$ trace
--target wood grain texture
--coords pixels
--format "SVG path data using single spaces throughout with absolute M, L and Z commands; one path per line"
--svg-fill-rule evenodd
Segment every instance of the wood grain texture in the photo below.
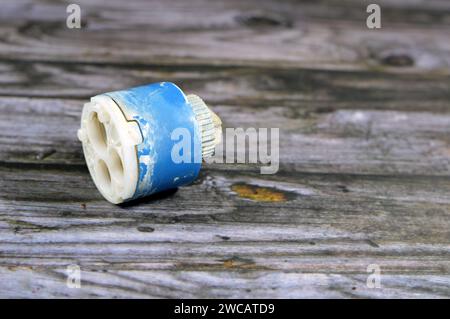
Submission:
M 408 287 L 415 281 L 426 283 L 423 273 L 441 283 L 431 288 L 437 297 L 448 294 L 447 275 L 450 268 L 448 242 L 448 212 L 450 207 L 448 178 L 424 177 L 373 177 L 361 175 L 347 176 L 304 174 L 295 176 L 282 174 L 263 179 L 258 174 L 205 171 L 195 185 L 132 205 L 123 207 L 108 204 L 97 194 L 86 171 L 70 172 L 65 169 L 30 169 L 26 170 L 8 168 L 1 172 L 7 190 L 2 193 L 0 212 L 1 263 L 8 277 L 16 270 L 42 276 L 45 281 L 64 283 L 61 273 L 67 264 L 79 264 L 88 276 L 100 285 L 91 291 L 89 278 L 86 293 L 114 287 L 112 282 L 119 281 L 120 287 L 103 295 L 139 296 L 139 292 L 155 297 L 159 289 L 150 285 L 159 272 L 165 273 L 168 280 L 198 272 L 198 292 L 184 291 L 181 287 L 165 292 L 165 296 L 245 296 L 245 289 L 255 289 L 253 296 L 263 297 L 292 296 L 328 296 L 381 296 L 381 292 L 365 288 L 367 264 L 378 263 L 387 277 L 387 290 L 395 297 L 432 296 L 424 287 Z M 229 190 L 236 183 L 272 188 L 290 195 L 286 202 L 274 204 L 247 200 Z M 200 292 L 217 281 L 230 288 L 235 285 L 220 280 L 224 276 L 236 284 L 241 280 L 245 281 L 242 291 Z M 142 287 L 127 286 L 120 274 L 134 273 Z M 296 288 L 282 292 L 289 281 L 276 281 L 290 276 L 300 283 L 288 283 Z M 57 294 L 83 295 L 61 286 Z M 95 271 L 107 271 L 104 280 L 95 276 Z M 302 280 L 316 288 L 304 291 Z M 44 285 L 40 289 L 53 291 L 54 287 Z M 31 296 L 33 292 L 23 291 L 25 295 Z M 266 277 L 275 281 L 264 282 Z M 395 287 L 398 279 L 401 288 Z
M 279 67 L 297 66 L 324 69 L 349 69 L 388 68 L 404 60 L 396 58 L 406 56 L 411 67 L 406 69 L 413 71 L 431 70 L 448 73 L 450 62 L 447 30 L 450 23 L 450 8 L 447 1 L 420 2 L 402 1 L 378 1 L 383 7 L 383 32 L 366 29 L 366 6 L 371 1 L 301 1 L 223 1 L 219 0 L 171 1 L 131 1 L 125 6 L 121 0 L 108 1 L 107 7 L 103 1 L 81 0 L 77 2 L 82 8 L 84 27 L 80 30 L 70 30 L 65 25 L 65 10 L 70 1 L 35 1 L 27 0 L 3 5 L 0 27 L 0 57 L 5 58 L 42 60 L 138 63 L 150 63 L 168 65 L 194 64 L 199 65 L 275 65 Z
M 376 110 L 370 108 L 370 100 L 365 101 L 367 109 L 351 109 L 352 102 L 343 102 L 342 108 L 334 109 L 338 102 L 329 109 L 324 108 L 331 102 L 291 102 L 265 101 L 265 106 L 254 105 L 254 100 L 243 101 L 236 98 L 237 102 L 212 103 L 213 109 L 219 113 L 226 127 L 280 127 L 280 169 L 309 172 L 384 174 L 399 174 L 448 175 L 450 171 L 449 146 L 450 117 L 438 101 L 436 105 L 437 113 L 420 111 L 420 102 L 416 102 L 418 111 Z M 55 165 L 62 164 L 84 165 L 84 161 L 76 133 L 79 126 L 80 112 L 84 100 L 71 98 L 62 100 L 42 98 L 4 97 L 0 99 L 0 109 L 4 114 L 0 120 L 0 126 L 3 131 L 0 141 L 0 161 L 8 163 L 51 164 Z M 33 125 L 29 125 L 27 118 L 33 113 Z M 255 169 L 244 164 L 239 169 Z M 229 170 L 236 166 L 219 165 Z M 236 152 L 246 152 L 239 148 Z
M 383 10 L 383 30 L 365 29 L 365 1 L 331 1 L 126 1 L 78 1 L 82 8 L 83 29 L 70 30 L 65 27 L 67 1 L 22 0 L 1 4 L 0 24 L 0 297 L 223 298 L 366 298 L 450 298 L 450 52 L 448 33 L 450 10 L 449 1 L 379 1 Z M 225 127 L 280 127 L 280 171 L 274 175 L 259 175 L 259 165 L 233 164 L 205 164 L 195 184 L 120 206 L 111 205 L 101 198 L 90 178 L 76 136 L 82 104 L 95 94 L 160 80 L 176 82 L 186 91 L 201 95 L 223 120 Z M 82 289 L 71 289 L 66 286 L 66 266 L 78 264 L 82 271 Z M 371 289 L 366 286 L 368 264 L 381 266 L 381 289 Z

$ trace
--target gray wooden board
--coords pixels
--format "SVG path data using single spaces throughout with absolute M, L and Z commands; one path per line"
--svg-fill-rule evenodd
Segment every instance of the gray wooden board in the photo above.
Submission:
M 450 297 L 450 131 L 449 42 L 450 7 L 448 1 L 381 1 L 384 22 L 382 31 L 365 29 L 365 1 L 176 1 L 169 3 L 157 1 L 108 1 L 108 7 L 98 1 L 80 1 L 84 22 L 81 31 L 64 28 L 67 2 L 22 0 L 1 4 L 0 22 L 0 297 L 203 297 L 374 297 L 432 297 Z M 225 127 L 280 127 L 280 171 L 274 175 L 260 175 L 258 164 L 204 164 L 198 180 L 192 185 L 122 206 L 113 206 L 101 198 L 89 176 L 76 135 L 82 104 L 95 94 L 160 80 L 177 82 L 185 91 L 200 94 L 221 117 Z M 66 266 L 78 264 L 82 271 L 82 289 L 69 289 L 66 284 Z M 373 264 L 381 266 L 381 288 L 369 289 L 367 266 Z

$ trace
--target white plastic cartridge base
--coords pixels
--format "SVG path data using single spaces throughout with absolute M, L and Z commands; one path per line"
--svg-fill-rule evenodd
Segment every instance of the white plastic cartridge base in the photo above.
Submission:
M 82 142 L 84 154 L 88 168 L 96 186 L 104 197 L 112 203 L 120 203 L 132 197 L 136 189 L 138 174 L 138 162 L 137 158 L 136 145 L 142 142 L 142 138 L 138 124 L 134 121 L 128 121 L 125 117 L 121 110 L 113 100 L 105 95 L 100 95 L 92 98 L 90 102 L 85 104 L 82 112 L 81 127 L 78 131 L 78 138 Z

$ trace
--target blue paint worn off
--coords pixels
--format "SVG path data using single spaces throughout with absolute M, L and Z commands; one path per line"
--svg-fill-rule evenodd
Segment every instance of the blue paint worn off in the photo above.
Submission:
M 191 107 L 188 103 L 184 94 L 175 84 L 168 82 L 163 82 L 107 93 L 120 107 L 128 119 L 133 119 L 138 122 L 143 138 L 143 142 L 137 146 L 137 151 L 139 167 L 139 181 L 133 199 L 191 183 L 198 175 L 202 163 L 194 160 L 201 157 L 201 139 L 198 125 Z M 191 163 L 175 163 L 171 157 L 172 148 L 179 141 L 172 141 L 171 136 L 173 130 L 179 128 L 185 128 L 191 133 Z

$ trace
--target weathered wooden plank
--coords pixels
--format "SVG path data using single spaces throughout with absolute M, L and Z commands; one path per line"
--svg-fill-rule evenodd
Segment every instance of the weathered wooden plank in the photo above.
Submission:
M 251 241 L 268 236 L 273 240 L 305 240 L 314 234 L 309 231 L 288 231 L 291 225 L 313 227 L 331 226 L 329 237 L 341 236 L 355 239 L 398 240 L 404 243 L 411 242 L 439 243 L 444 244 L 448 241 L 448 219 L 450 199 L 447 195 L 450 187 L 447 177 L 383 177 L 352 175 L 294 174 L 279 174 L 263 178 L 256 173 L 240 172 L 229 172 L 225 174 L 219 171 L 206 170 L 194 185 L 131 205 L 116 206 L 106 203 L 97 192 L 86 171 L 72 172 L 61 170 L 26 170 L 1 168 L 3 186 L 9 186 L 3 188 L 1 214 L 6 224 L 1 228 L 8 232 L 29 233 L 25 238 L 45 236 L 44 242 L 53 239 L 60 242 L 56 233 L 45 234 L 46 231 L 64 230 L 63 237 L 67 234 L 69 239 L 81 241 L 84 236 L 95 238 L 93 233 L 88 232 L 79 237 L 69 235 L 72 225 L 75 231 L 84 231 L 84 227 L 111 229 L 115 227 L 138 227 L 139 223 L 148 222 L 168 224 L 188 223 L 195 227 L 199 224 L 212 224 L 224 227 L 226 223 L 244 223 L 255 227 L 260 223 L 274 230 L 284 224 L 287 230 L 279 233 L 267 232 L 249 231 L 240 235 L 244 241 Z M 281 195 L 279 199 L 274 199 L 269 196 L 253 197 L 245 190 L 235 185 L 253 185 Z M 204 229 L 205 235 L 216 241 L 215 235 L 229 236 L 231 228 L 223 234 Z M 120 241 L 121 234 L 132 241 L 131 233 L 118 231 L 116 239 Z M 206 239 L 192 230 L 185 230 L 200 241 Z M 2 237 L 2 242 L 6 243 L 17 240 Z M 14 219 L 23 219 L 23 224 L 14 224 Z M 116 218 L 124 218 L 123 223 L 117 223 Z M 328 233 L 324 233 L 315 235 L 320 239 Z M 87 224 L 83 226 L 83 218 L 87 218 Z M 39 234 L 33 235 L 35 229 Z M 90 219 L 94 217 L 94 225 Z
M 354 175 L 286 174 L 262 177 L 256 173 L 205 171 L 195 185 L 132 205 L 116 206 L 107 204 L 96 191 L 86 171 L 46 170 L 1 168 L 0 229 L 0 273 L 12 290 L 2 291 L 0 295 L 16 296 L 88 296 L 157 297 L 168 296 L 217 297 L 244 296 L 267 297 L 290 297 L 339 296 L 355 297 L 418 296 L 427 297 L 448 296 L 449 289 L 450 249 L 449 245 L 450 183 L 446 177 L 383 177 Z M 65 287 L 64 268 L 69 264 L 79 264 L 83 271 L 84 288 L 75 292 Z M 369 289 L 365 286 L 367 265 L 376 263 L 381 266 L 383 289 Z M 234 185 L 244 185 L 282 196 L 280 201 L 265 201 L 261 198 L 249 199 L 247 193 Z M 181 276 L 198 288 L 185 291 L 182 286 L 174 287 L 170 282 Z M 161 273 L 166 280 L 159 281 Z M 220 290 L 212 289 L 219 284 Z
M 312 103 L 304 110 L 302 106 L 282 107 L 275 102 L 273 106 L 267 106 L 263 109 L 244 104 L 212 105 L 222 118 L 226 127 L 280 127 L 280 170 L 291 171 L 344 173 L 385 174 L 392 173 L 401 174 L 448 175 L 450 170 L 449 145 L 450 116 L 446 113 L 439 113 L 360 110 L 349 109 L 322 111 Z M 83 100 L 65 99 L 67 100 L 16 98 L 5 97 L 0 99 L 0 110 L 2 114 L 0 121 L 0 161 L 12 165 L 18 163 L 60 165 L 65 164 L 84 166 L 84 161 L 80 145 L 76 137 Z M 240 165 L 239 169 L 255 170 L 254 166 Z M 232 166 L 216 164 L 219 169 L 232 169 Z M 246 152 L 241 147 L 236 152 Z
M 450 143 L 449 82 L 450 50 L 447 39 L 450 10 L 448 1 L 379 1 L 383 9 L 383 30 L 365 29 L 365 3 L 356 0 L 291 2 L 265 1 L 148 1 L 110 1 L 107 8 L 99 1 L 79 1 L 83 14 L 83 30 L 70 30 L 65 27 L 65 2 L 20 0 L 2 5 L 0 13 L 0 278 L 0 297 L 263 297 L 450 297 L 450 196 Z M 261 176 L 257 165 L 206 164 L 195 184 L 119 207 L 104 202 L 88 175 L 76 136 L 82 103 L 90 96 L 107 91 L 160 80 L 175 81 L 187 91 L 201 94 L 222 118 L 226 127 L 281 127 L 281 169 L 277 175 Z M 82 270 L 82 289 L 67 289 L 65 271 L 67 264 L 78 264 Z M 380 265 L 382 289 L 369 289 L 366 285 L 368 264 Z
M 361 15 L 361 8 L 365 9 L 371 0 L 324 0 L 282 1 L 264 0 L 260 1 L 250 0 L 243 3 L 236 0 L 230 0 L 226 2 L 215 0 L 194 0 L 187 4 L 181 0 L 177 0 L 167 3 L 156 0 L 130 0 L 126 6 L 119 0 L 110 0 L 106 6 L 103 0 L 80 0 L 79 4 L 87 16 L 102 19 L 108 17 L 114 21 L 128 21 L 127 25 L 137 23 L 151 24 L 158 28 L 169 27 L 190 27 L 194 25 L 211 23 L 212 19 L 207 13 L 214 13 L 217 21 L 216 26 L 224 25 L 222 19 L 217 19 L 222 14 L 230 12 L 237 13 L 270 13 L 283 13 L 290 17 L 301 17 L 305 20 L 321 19 L 335 21 L 366 21 L 366 15 Z M 377 2 L 381 7 L 388 23 L 397 23 L 401 24 L 410 23 L 424 28 L 428 25 L 448 24 L 447 16 L 450 10 L 450 4 L 445 0 L 412 1 L 408 0 L 381 0 Z M 25 0 L 5 2 L 0 13 L 1 18 L 7 21 L 12 21 L 18 19 L 50 21 L 57 21 L 62 9 L 64 13 L 69 1 Z M 273 26 L 286 24 L 269 15 L 264 19 L 253 21 L 255 26 Z M 119 11 L 126 14 L 131 12 L 135 14 L 133 21 L 123 18 Z M 184 19 L 172 20 L 182 14 Z
M 384 275 L 383 280 L 383 289 L 367 289 L 365 275 L 344 275 L 304 274 L 291 272 L 259 271 L 252 272 L 230 271 L 217 271 L 213 272 L 195 271 L 174 272 L 170 271 L 117 271 L 113 270 L 102 272 L 83 270 L 82 275 L 83 280 L 81 289 L 73 289 L 67 288 L 64 268 L 54 270 L 36 269 L 31 269 L 27 267 L 16 267 L 12 268 L 0 267 L 0 276 L 4 277 L 5 289 L 0 292 L 0 297 L 35 298 L 73 297 L 84 298 L 90 297 L 117 298 L 212 298 L 246 298 L 250 295 L 260 298 L 369 298 L 429 298 L 448 297 L 448 278 L 441 276 L 418 276 L 412 275 L 398 276 Z
M 151 64 L 137 64 L 79 63 L 37 62 L 9 60 L 0 60 L 0 83 L 0 95 L 35 97 L 78 98 L 86 99 L 96 94 L 151 82 L 170 81 L 177 83 L 187 91 L 196 92 L 212 102 L 221 104 L 234 103 L 263 107 L 276 105 L 288 108 L 298 108 L 301 102 L 301 107 L 311 109 L 310 105 L 322 111 L 345 108 L 371 108 L 379 110 L 449 111 L 448 101 L 450 98 L 449 75 L 435 73 L 415 74 L 389 74 L 373 71 L 337 71 L 304 69 L 300 68 L 282 69 L 273 67 L 257 68 L 246 67 L 194 66 L 163 66 Z
M 102 62 L 178 64 L 253 65 L 301 66 L 310 68 L 347 69 L 387 68 L 392 70 L 392 66 L 407 66 L 405 70 L 440 70 L 448 73 L 450 63 L 448 41 L 449 7 L 446 1 L 434 1 L 433 4 L 384 1 L 379 2 L 383 8 L 383 28 L 379 30 L 368 30 L 365 24 L 366 17 L 365 8 L 369 2 L 353 1 L 306 2 L 252 1 L 211 1 L 199 0 L 166 2 L 129 1 L 125 7 L 122 1 L 109 1 L 106 7 L 102 1 L 79 1 L 84 17 L 84 27 L 80 30 L 68 29 L 65 25 L 67 15 L 64 11 L 68 3 L 23 1 L 2 6 L 2 22 L 0 26 L 0 57 L 7 58 L 13 56 L 17 59 Z
M 342 275 L 306 274 L 290 272 L 260 271 L 251 272 L 227 271 L 206 272 L 202 271 L 185 271 L 181 272 L 165 271 L 116 271 L 112 270 L 103 272 L 83 270 L 82 275 L 83 280 L 81 289 L 73 289 L 67 288 L 64 268 L 54 270 L 36 269 L 31 269 L 27 267 L 16 267 L 12 268 L 0 267 L 0 276 L 5 279 L 5 289 L 0 292 L 0 297 L 35 298 L 73 297 L 84 298 L 90 297 L 117 298 L 212 298 L 246 298 L 250 295 L 260 298 L 369 298 L 431 298 L 448 297 L 448 278 L 441 276 L 417 276 L 413 275 L 397 276 L 383 275 L 383 289 L 370 289 L 366 287 L 366 275 Z

